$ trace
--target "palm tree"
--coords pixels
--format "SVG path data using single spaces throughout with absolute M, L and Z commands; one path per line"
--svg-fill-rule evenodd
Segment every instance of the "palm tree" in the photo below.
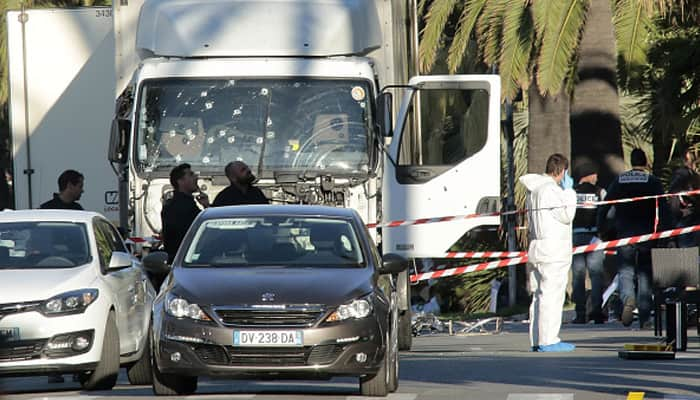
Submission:
M 652 18 L 672 0 L 467 0 L 461 3 L 455 0 L 422 0 L 420 6 L 425 8 L 425 27 L 422 32 L 419 55 L 422 69 L 427 71 L 435 61 L 438 47 L 445 46 L 449 48 L 447 62 L 451 73 L 458 71 L 463 63 L 469 42 L 473 40 L 480 44 L 478 55 L 488 65 L 497 65 L 502 79 L 502 94 L 504 99 L 513 99 L 521 89 L 530 95 L 530 120 L 528 164 L 530 170 L 540 171 L 544 164 L 544 158 L 553 152 L 569 153 L 569 97 L 577 77 L 577 63 L 579 59 L 590 61 L 589 56 L 595 56 L 595 48 L 601 42 L 592 40 L 601 31 L 610 31 L 604 26 L 593 26 L 584 34 L 587 18 L 592 18 L 592 23 L 606 20 L 604 2 L 611 1 L 615 11 L 613 19 L 608 7 L 608 18 L 614 22 L 617 34 L 616 38 L 626 65 L 636 65 L 644 52 Z M 618 122 L 610 124 L 614 133 L 602 137 L 602 145 L 619 153 L 619 118 L 616 110 L 617 92 L 611 88 L 604 93 L 606 110 Z M 582 88 L 582 94 L 575 98 L 574 110 L 577 116 L 587 112 L 585 105 L 595 103 L 586 99 L 586 91 Z M 443 36 L 444 29 L 453 14 L 457 14 L 456 32 L 453 38 Z M 578 53 L 583 35 L 591 38 L 586 53 Z M 590 89 L 589 93 L 599 101 L 601 95 Z

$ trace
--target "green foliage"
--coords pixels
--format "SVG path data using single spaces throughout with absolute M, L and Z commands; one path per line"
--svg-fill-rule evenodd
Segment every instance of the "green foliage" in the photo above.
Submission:
M 578 46 L 585 20 L 585 13 L 586 9 L 584 0 L 568 0 L 564 1 L 549 1 L 544 26 L 540 51 L 537 63 L 537 76 L 538 88 L 543 96 L 548 94 L 555 95 L 561 91 L 562 84 L 567 76 L 572 64 L 573 57 Z
M 469 274 L 440 279 L 435 285 L 435 289 L 440 296 L 442 308 L 446 311 L 450 311 L 464 313 L 470 313 L 487 312 L 490 301 L 490 296 L 491 282 L 494 278 L 499 279 L 503 279 L 507 274 L 507 269 L 501 268 L 496 270 L 476 272 Z

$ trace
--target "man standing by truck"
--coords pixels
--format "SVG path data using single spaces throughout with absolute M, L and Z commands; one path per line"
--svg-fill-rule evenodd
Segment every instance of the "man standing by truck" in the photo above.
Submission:
M 264 195 L 261 190 L 253 185 L 256 178 L 252 173 L 248 165 L 241 161 L 233 161 L 226 165 L 224 172 L 230 183 L 230 185 L 221 191 L 215 198 L 213 205 L 214 207 L 223 206 L 252 204 L 269 204 L 269 200 Z
M 70 169 L 65 171 L 59 176 L 58 181 L 59 193 L 54 193 L 53 199 L 46 202 L 40 205 L 40 209 L 62 209 L 83 210 L 83 207 L 77 202 L 84 191 L 84 176 L 77 171 Z
M 164 205 L 161 213 L 162 223 L 162 238 L 165 250 L 168 254 L 168 263 L 172 262 L 183 239 L 191 224 L 201 210 L 197 203 L 199 203 L 203 208 L 209 207 L 209 201 L 207 195 L 203 193 L 197 196 L 196 201 L 193 194 L 199 191 L 197 180 L 197 176 L 191 169 L 190 164 L 184 163 L 173 168 L 170 173 L 170 182 L 174 190 L 173 197 L 167 200 Z

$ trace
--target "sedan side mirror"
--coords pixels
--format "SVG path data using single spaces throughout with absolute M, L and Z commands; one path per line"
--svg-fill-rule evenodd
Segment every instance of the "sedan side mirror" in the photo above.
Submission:
M 408 260 L 401 256 L 393 253 L 389 253 L 382 256 L 382 264 L 378 271 L 382 274 L 397 274 L 404 271 L 408 268 Z
M 167 275 L 170 271 L 170 266 L 168 263 L 168 253 L 161 251 L 157 251 L 149 254 L 143 258 L 142 263 L 146 271 L 151 274 L 155 276 L 163 277 Z
M 114 251 L 111 256 L 109 265 L 107 270 L 117 270 L 130 267 L 132 266 L 132 259 L 131 255 L 125 252 Z

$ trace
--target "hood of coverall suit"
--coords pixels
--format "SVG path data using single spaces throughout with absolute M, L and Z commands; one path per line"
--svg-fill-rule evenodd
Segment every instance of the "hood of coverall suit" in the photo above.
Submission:
M 527 209 L 540 211 L 528 211 L 530 245 L 528 254 L 531 262 L 567 262 L 571 260 L 572 242 L 572 223 L 576 209 L 576 192 L 571 189 L 562 190 L 553 178 L 547 175 L 539 174 L 529 174 L 522 176 L 519 180 L 526 188 L 528 192 L 527 201 Z M 552 209 L 541 209 L 551 207 Z

